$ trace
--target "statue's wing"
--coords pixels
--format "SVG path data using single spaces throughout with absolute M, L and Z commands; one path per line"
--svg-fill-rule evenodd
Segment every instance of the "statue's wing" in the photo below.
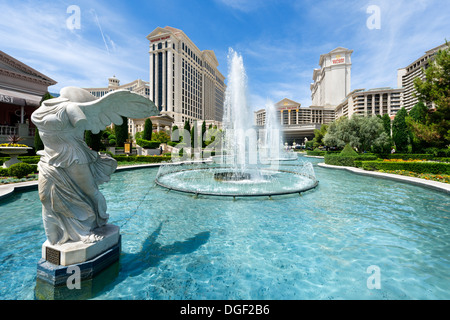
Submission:
M 159 114 L 158 108 L 156 106 L 152 101 L 138 94 L 125 90 L 117 90 L 107 94 L 100 99 L 89 102 L 77 104 L 86 116 L 87 121 L 84 129 L 92 131 L 95 134 L 100 132 L 113 123 L 120 126 L 123 122 L 122 117 L 135 118 L 133 119 L 145 118 Z

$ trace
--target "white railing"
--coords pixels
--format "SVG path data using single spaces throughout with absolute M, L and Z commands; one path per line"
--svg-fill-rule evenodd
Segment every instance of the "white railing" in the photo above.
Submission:
M 17 127 L 2 125 L 0 125 L 0 135 L 10 136 L 11 135 L 17 135 L 18 133 L 18 129 Z

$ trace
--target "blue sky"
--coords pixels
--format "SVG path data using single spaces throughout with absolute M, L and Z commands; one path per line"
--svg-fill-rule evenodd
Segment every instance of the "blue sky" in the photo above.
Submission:
M 106 87 L 108 77 L 115 75 L 125 84 L 139 78 L 148 81 L 149 77 L 148 34 L 157 27 L 171 26 L 182 30 L 190 37 L 200 50 L 213 50 L 219 62 L 219 69 L 226 77 L 228 48 L 232 48 L 243 56 L 248 79 L 249 103 L 255 110 L 263 107 L 267 99 L 276 101 L 287 98 L 300 102 L 304 107 L 311 104 L 310 85 L 314 68 L 318 68 L 319 56 L 340 46 L 354 50 L 352 57 L 352 88 L 397 87 L 397 69 L 404 67 L 418 58 L 426 51 L 450 40 L 450 0 L 372 0 L 364 1 L 348 0 L 344 1 L 308 0 L 303 1 L 273 0 L 197 0 L 121 1 L 117 0 L 101 1 L 74 0 L 64 1 L 22 1 L 0 0 L 0 49 L 57 81 L 57 85 L 50 87 L 50 92 L 58 92 L 62 87 L 72 85 L 83 87 Z M 80 28 L 71 30 L 65 21 L 73 15 L 66 10 L 71 4 L 80 7 Z M 380 29 L 369 29 L 366 23 L 372 14 L 367 12 L 368 6 L 377 6 L 380 10 Z

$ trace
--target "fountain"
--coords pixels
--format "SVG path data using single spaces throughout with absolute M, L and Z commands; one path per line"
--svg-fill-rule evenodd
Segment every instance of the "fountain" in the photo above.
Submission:
M 257 133 L 253 125 L 252 115 L 247 104 L 247 80 L 242 57 L 230 48 L 229 55 L 229 68 L 227 88 L 224 106 L 223 127 L 223 134 L 220 143 L 216 143 L 217 149 L 214 163 L 190 162 L 167 163 L 160 167 L 155 180 L 157 184 L 168 189 L 199 195 L 228 196 L 236 197 L 257 196 L 268 196 L 298 193 L 317 187 L 318 182 L 315 177 L 313 166 L 308 162 L 292 164 L 281 163 L 282 160 L 298 160 L 295 153 L 295 158 L 282 150 L 280 134 L 281 130 L 276 125 L 276 115 L 274 114 L 275 121 L 270 119 L 266 127 L 263 147 L 257 143 Z M 270 115 L 274 112 L 272 106 L 268 111 Z M 176 152 L 172 156 L 179 156 Z
M 280 122 L 277 116 L 277 111 L 275 105 L 271 101 L 267 101 L 265 111 L 266 109 L 266 115 L 264 135 L 264 140 L 262 141 L 260 155 L 262 161 L 286 161 L 295 160 L 298 158 L 296 153 L 291 150 L 291 152 L 282 147 L 282 137 L 281 133 Z

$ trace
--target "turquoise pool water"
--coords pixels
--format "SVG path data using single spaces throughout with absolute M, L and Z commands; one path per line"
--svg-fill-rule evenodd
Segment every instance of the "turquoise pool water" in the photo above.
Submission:
M 188 195 L 172 192 L 155 185 L 156 168 L 118 172 L 113 175 L 111 182 L 102 186 L 102 191 L 107 199 L 111 223 L 121 226 L 122 242 L 122 253 L 118 272 L 93 299 L 380 299 L 450 299 L 450 263 L 449 254 L 450 232 L 450 196 L 415 186 L 315 166 L 319 187 L 300 196 L 241 199 L 236 200 Z M 40 257 L 41 245 L 45 239 L 41 218 L 41 206 L 36 191 L 16 194 L 0 203 L 0 299 L 33 299 L 36 282 L 36 265 Z M 368 289 L 367 279 L 372 275 L 366 272 L 369 266 L 377 266 L 380 271 L 380 289 Z M 315 164 L 321 160 L 311 159 Z

